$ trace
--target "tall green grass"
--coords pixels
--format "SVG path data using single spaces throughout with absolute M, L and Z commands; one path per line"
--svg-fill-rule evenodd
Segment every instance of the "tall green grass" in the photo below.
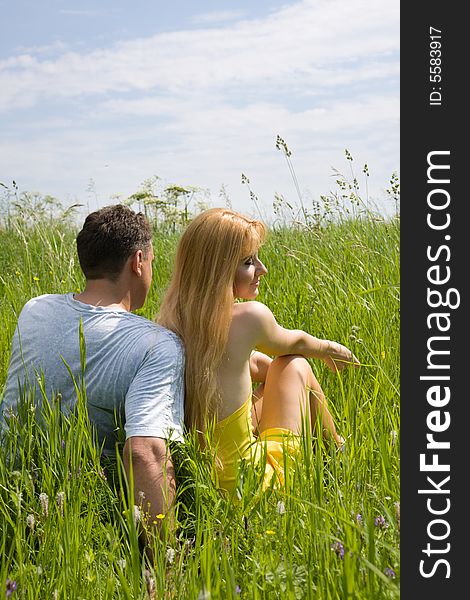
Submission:
M 26 401 L 24 421 L 15 423 L 0 452 L 0 595 L 8 590 L 19 598 L 310 598 L 399 598 L 399 224 L 397 219 L 347 218 L 334 221 L 322 228 L 282 228 L 272 231 L 260 255 L 268 270 L 261 287 L 260 300 L 267 304 L 284 327 L 305 329 L 316 336 L 336 340 L 350 347 L 362 363 L 361 369 L 347 369 L 335 376 L 319 361 L 310 361 L 326 394 L 339 432 L 347 441 L 342 453 L 308 434 L 304 435 L 300 459 L 289 467 L 285 489 L 260 493 L 260 474 L 248 467 L 241 472 L 237 502 L 231 502 L 216 490 L 210 476 L 213 466 L 209 455 L 201 453 L 190 435 L 185 446 L 173 449 L 178 476 L 177 529 L 153 541 L 154 561 L 150 564 L 141 553 L 137 538 L 142 522 L 135 518 L 134 501 L 119 483 L 119 464 L 116 477 L 104 472 L 86 417 L 86 400 L 79 390 L 79 411 L 68 417 L 61 415 L 57 401 L 46 402 L 39 417 Z M 74 229 L 51 224 L 30 229 L 18 227 L 0 230 L 0 387 L 4 383 L 16 316 L 28 298 L 44 293 L 61 293 L 80 289 L 84 282 L 75 256 Z M 170 275 L 178 234 L 155 233 L 154 281 L 147 301 L 140 314 L 153 319 Z

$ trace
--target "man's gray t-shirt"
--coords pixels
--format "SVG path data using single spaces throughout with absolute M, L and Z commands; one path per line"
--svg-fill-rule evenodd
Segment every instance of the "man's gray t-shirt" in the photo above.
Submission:
M 4 415 L 15 411 L 19 394 L 18 382 L 23 386 L 26 380 L 37 389 L 37 377 L 43 373 L 47 398 L 60 391 L 62 409 L 66 412 L 74 409 L 78 397 L 64 360 L 79 383 L 81 379 L 79 329 L 82 320 L 86 352 L 85 382 L 89 416 L 97 431 L 100 445 L 105 438 L 104 455 L 114 455 L 117 436 L 115 415 L 125 415 L 125 439 L 134 436 L 147 436 L 182 440 L 184 392 L 184 354 L 181 340 L 172 332 L 147 319 L 121 309 L 87 305 L 75 300 L 72 294 L 61 295 L 51 294 L 31 299 L 22 309 L 13 339 L 10 365 L 1 410 Z M 37 400 L 41 397 L 38 389 L 35 395 Z

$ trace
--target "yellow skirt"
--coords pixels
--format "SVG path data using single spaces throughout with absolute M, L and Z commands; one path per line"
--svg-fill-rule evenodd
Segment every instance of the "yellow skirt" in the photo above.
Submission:
M 282 428 L 271 428 L 260 433 L 257 438 L 254 434 L 251 413 L 252 402 L 251 395 L 242 406 L 226 418 L 216 423 L 214 431 L 214 442 L 220 464 L 218 471 L 218 486 L 231 493 L 236 487 L 239 469 L 242 461 L 250 461 L 255 466 L 260 465 L 266 456 L 265 470 L 263 480 L 263 489 L 267 488 L 275 477 L 274 485 L 284 485 L 285 477 L 284 468 L 286 456 L 294 459 L 299 450 L 300 444 L 299 437 L 289 430 Z

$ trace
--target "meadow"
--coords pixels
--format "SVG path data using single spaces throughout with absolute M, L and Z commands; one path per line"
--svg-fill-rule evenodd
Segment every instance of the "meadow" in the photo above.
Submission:
M 139 502 L 119 490 L 120 464 L 113 473 L 104 470 L 90 433 L 83 390 L 78 386 L 78 414 L 64 419 L 56 404 L 44 405 L 42 417 L 47 427 L 40 427 L 35 411 L 26 406 L 24 420 L 15 422 L 0 451 L 0 596 L 29 599 L 121 599 L 167 598 L 196 600 L 240 598 L 385 599 L 398 598 L 400 577 L 399 396 L 399 217 L 386 219 L 358 211 L 314 226 L 273 227 L 260 255 L 268 270 L 258 299 L 268 305 L 282 326 L 307 330 L 316 336 L 339 341 L 353 350 L 363 366 L 333 375 L 320 361 L 310 361 L 327 397 L 339 432 L 347 441 L 342 453 L 327 445 L 313 433 L 303 435 L 300 459 L 288 471 L 285 489 L 260 493 L 260 477 L 249 467 L 240 474 L 237 503 L 230 502 L 213 486 L 211 457 L 199 450 L 189 434 L 186 445 L 173 450 L 178 474 L 176 528 L 153 541 L 154 561 L 144 560 L 137 539 L 142 524 L 135 506 Z M 83 280 L 75 254 L 74 238 L 77 230 L 70 222 L 44 218 L 31 225 L 20 220 L 0 226 L 0 389 L 5 381 L 11 341 L 19 311 L 28 298 L 45 293 L 63 293 L 82 289 Z M 155 260 L 153 284 L 147 301 L 139 313 L 153 319 L 170 274 L 178 232 L 156 227 L 154 236 Z

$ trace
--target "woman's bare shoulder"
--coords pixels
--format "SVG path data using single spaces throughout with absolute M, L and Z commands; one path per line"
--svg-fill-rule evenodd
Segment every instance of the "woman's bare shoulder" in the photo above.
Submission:
M 262 303 L 257 301 L 247 301 L 234 304 L 233 312 L 233 316 L 238 318 L 243 317 L 250 317 L 256 319 L 262 319 L 262 318 L 272 314 L 268 307 Z
M 251 344 L 255 343 L 261 333 L 271 326 L 271 323 L 275 321 L 270 309 L 262 303 L 257 301 L 245 301 L 247 302 L 238 303 L 234 305 L 232 320 L 232 329 L 236 329 L 241 335 L 244 331 Z

